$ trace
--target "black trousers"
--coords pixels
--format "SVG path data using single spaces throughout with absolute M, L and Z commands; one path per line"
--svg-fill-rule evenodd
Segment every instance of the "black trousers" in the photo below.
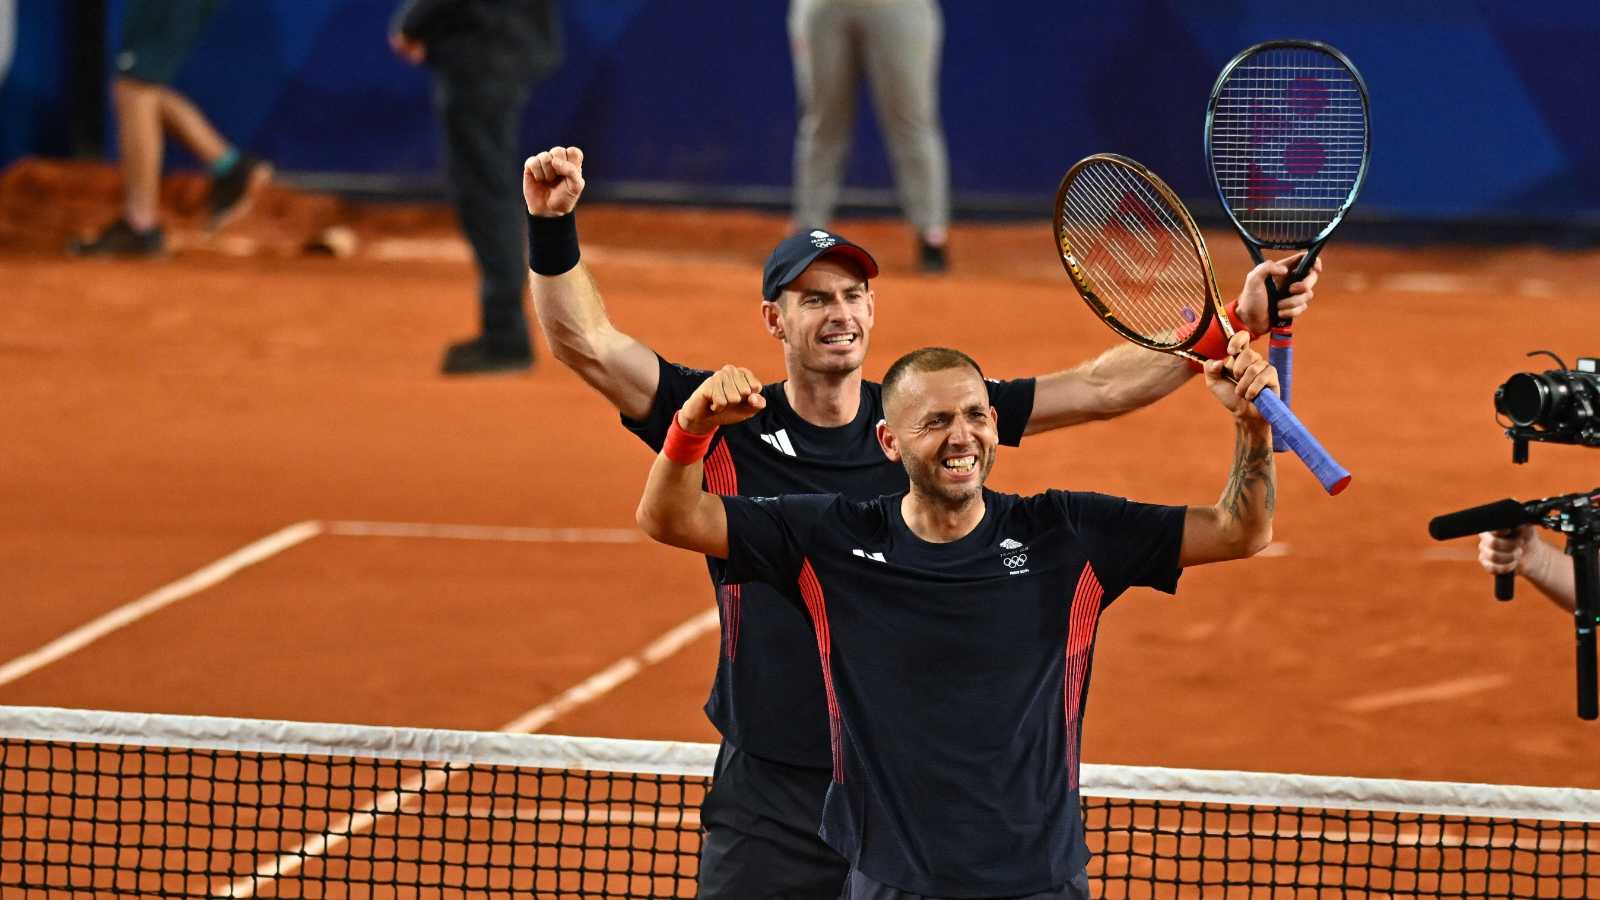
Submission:
M 848 872 L 848 863 L 822 842 L 817 832 L 831 771 L 790 766 L 744 753 L 725 740 L 720 747 L 712 789 L 702 805 L 703 828 L 698 900 L 838 900 Z
M 435 70 L 434 97 L 443 132 L 447 172 L 461 227 L 474 253 L 480 277 L 480 334 L 498 349 L 517 350 L 529 347 L 529 330 L 523 299 L 528 276 L 526 253 L 526 207 L 521 188 L 524 153 L 519 140 L 520 123 L 534 79 L 509 80 L 486 73 L 443 68 Z
M 856 870 L 852 870 L 839 900 L 938 900 L 932 897 L 903 891 L 881 884 Z M 996 898 L 991 900 L 1090 900 L 1091 896 L 1087 872 L 1081 872 L 1068 883 L 1053 889 L 1020 896 L 1014 895 Z

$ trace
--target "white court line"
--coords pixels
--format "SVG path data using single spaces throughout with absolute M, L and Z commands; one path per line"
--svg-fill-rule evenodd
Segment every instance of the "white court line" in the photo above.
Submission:
M 609 692 L 637 675 L 647 667 L 663 661 L 703 634 L 717 629 L 719 625 L 718 610 L 713 606 L 670 630 L 635 655 L 624 658 L 567 690 L 552 700 L 523 714 L 502 726 L 500 732 L 529 733 L 537 731 L 552 720 Z
M 423 795 L 441 788 L 462 771 L 430 768 L 368 802 L 359 810 L 329 824 L 325 831 L 258 867 L 253 875 L 236 879 L 212 896 L 232 898 L 251 898 L 264 885 L 282 878 L 294 877 L 308 861 L 337 851 L 354 838 L 370 830 L 382 816 L 399 811 L 415 811 Z M 554 719 L 578 707 L 598 699 L 655 664 L 665 660 L 703 634 L 717 630 L 719 622 L 718 611 L 714 607 L 697 614 L 661 636 L 636 654 L 620 659 L 549 701 L 502 725 L 500 732 L 535 732 Z
M 1502 674 L 1489 674 L 1454 679 L 1427 685 L 1369 694 L 1351 699 L 1339 704 L 1339 708 L 1352 712 L 1373 712 L 1413 703 L 1453 699 L 1467 695 L 1496 689 L 1510 683 L 1509 677 Z
M 742 273 L 748 273 L 749 262 L 728 254 L 685 252 L 670 252 L 611 245 L 586 243 L 583 249 L 586 262 L 607 265 L 630 265 L 644 267 L 692 264 L 700 268 L 719 267 Z M 469 243 L 457 236 L 409 238 L 381 238 L 368 242 L 359 253 L 369 258 L 381 261 L 471 263 L 473 258 Z
M 1558 296 L 1558 291 L 1553 283 L 1543 279 L 1528 278 L 1518 281 L 1516 286 L 1519 296 L 1540 299 L 1552 298 Z
M 370 242 L 363 252 L 372 259 L 386 261 L 416 261 L 466 263 L 472 260 L 471 249 L 465 241 L 459 238 L 385 238 Z
M 1378 291 L 1446 294 L 1463 293 L 1485 289 L 1481 278 L 1449 273 L 1417 272 L 1399 273 L 1379 278 Z
M 636 529 L 610 528 L 544 528 L 352 521 L 326 522 L 325 533 L 338 536 L 364 536 L 548 543 L 630 543 L 643 541 L 643 533 Z
M 1358 845 L 1371 844 L 1390 848 L 1407 847 L 1490 849 L 1511 849 L 1529 852 L 1566 853 L 1588 852 L 1600 847 L 1600 841 L 1560 836 L 1506 837 L 1492 833 L 1486 837 L 1451 831 L 1448 825 L 1417 826 L 1411 825 L 1384 827 L 1380 824 L 1363 828 L 1320 828 L 1316 827 L 1268 828 L 1247 825 L 1214 827 L 1186 824 L 1168 825 L 1158 822 L 1150 827 L 1150 832 L 1137 834 L 1135 846 L 1140 849 L 1151 847 L 1165 835 L 1179 837 L 1262 838 L 1270 840 L 1314 840 L 1319 842 Z
M 169 605 L 217 584 L 247 567 L 284 551 L 321 533 L 322 523 L 307 521 L 291 525 L 256 541 L 182 578 L 111 611 L 0 667 L 0 686 L 17 680 Z
M 1451 294 L 1477 291 L 1504 292 L 1503 283 L 1450 273 L 1418 272 L 1404 272 L 1379 277 L 1379 289 L 1418 293 Z M 1509 289 L 1521 297 L 1543 299 L 1559 296 L 1558 284 L 1548 280 L 1537 278 L 1524 278 L 1510 282 Z M 1340 288 L 1353 293 L 1367 292 L 1371 286 L 1369 278 L 1362 273 L 1345 273 L 1340 280 Z
M 115 609 L 59 637 L 40 648 L 0 666 L 0 686 L 15 681 L 161 609 L 215 585 L 242 570 L 320 534 L 551 543 L 632 543 L 644 540 L 638 529 L 606 528 L 540 528 L 348 521 L 330 522 L 304 521 L 285 527 L 155 591 Z
M 565 806 L 542 805 L 532 810 L 514 808 L 508 811 L 496 806 L 451 804 L 444 811 L 445 815 L 478 819 L 511 819 L 519 821 L 554 822 L 592 826 L 615 826 L 620 825 L 650 828 L 701 828 L 700 810 L 664 810 L 660 812 L 606 809 L 592 810 L 575 810 Z
M 1370 554 L 1366 559 L 1388 561 L 1408 561 L 1415 560 L 1430 562 L 1475 560 L 1477 556 L 1475 547 L 1443 545 L 1424 547 L 1418 552 Z M 1321 552 L 1314 550 L 1308 553 L 1294 551 L 1294 545 L 1284 542 L 1273 541 L 1255 556 L 1259 558 L 1281 558 L 1295 556 L 1312 559 L 1327 558 L 1347 558 L 1348 554 L 1341 552 Z

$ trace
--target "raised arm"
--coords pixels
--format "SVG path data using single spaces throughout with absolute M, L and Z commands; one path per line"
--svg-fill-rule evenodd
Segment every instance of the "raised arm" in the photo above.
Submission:
M 1037 377 L 1034 404 L 1024 435 L 1120 416 L 1156 402 L 1184 384 L 1195 372 L 1185 359 L 1124 342 L 1071 369 Z M 1264 282 L 1267 277 L 1286 275 L 1302 254 L 1296 254 L 1281 260 L 1262 263 L 1247 274 L 1236 308 L 1246 330 L 1255 335 L 1267 333 L 1268 299 Z M 1306 313 L 1322 268 L 1320 257 L 1307 277 L 1291 287 L 1289 296 L 1280 304 L 1280 314 L 1292 319 Z
M 1179 564 L 1186 566 L 1250 557 L 1264 549 L 1271 541 L 1276 499 L 1276 475 L 1270 428 L 1250 402 L 1263 389 L 1276 389 L 1277 374 L 1263 357 L 1248 348 L 1249 333 L 1239 332 L 1229 345 L 1230 359 L 1211 361 L 1205 368 L 1206 381 L 1213 394 L 1233 413 L 1236 431 L 1234 462 L 1224 491 L 1216 506 L 1190 507 L 1186 513 Z M 1222 375 L 1225 364 L 1238 380 L 1234 384 Z
M 727 365 L 702 382 L 677 413 L 662 450 L 656 457 L 636 512 L 636 520 L 645 534 L 659 542 L 724 559 L 730 554 L 726 510 L 719 496 L 702 490 L 703 457 L 717 427 L 742 421 L 756 414 L 765 404 L 760 382 L 748 370 Z
M 575 372 L 629 418 L 642 419 L 648 415 L 658 389 L 659 369 L 655 353 L 636 339 L 616 329 L 607 314 L 596 283 L 578 257 L 574 211 L 584 187 L 582 151 L 576 147 L 556 147 L 525 160 L 523 188 L 530 219 L 530 263 L 534 307 L 554 357 Z
M 1550 600 L 1571 613 L 1576 607 L 1575 574 L 1571 558 L 1554 546 L 1541 539 L 1534 525 L 1525 525 L 1507 532 L 1484 532 L 1479 535 L 1479 562 L 1485 570 L 1494 574 L 1520 574 L 1535 586 Z

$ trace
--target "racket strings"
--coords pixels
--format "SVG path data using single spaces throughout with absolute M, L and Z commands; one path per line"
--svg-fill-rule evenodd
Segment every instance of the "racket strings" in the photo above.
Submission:
M 1260 241 L 1276 243 L 1304 243 L 1315 239 L 1348 205 L 1362 174 L 1368 139 L 1366 99 L 1355 75 L 1332 56 L 1311 48 L 1273 48 L 1259 52 L 1236 65 L 1219 90 L 1212 113 L 1209 150 L 1219 191 L 1241 225 Z
M 1096 296 L 1119 322 L 1155 345 L 1176 346 L 1199 320 L 1208 295 L 1205 286 L 1206 274 L 1181 219 L 1153 187 L 1130 170 L 1105 161 L 1082 168 L 1063 194 L 1061 228 Z

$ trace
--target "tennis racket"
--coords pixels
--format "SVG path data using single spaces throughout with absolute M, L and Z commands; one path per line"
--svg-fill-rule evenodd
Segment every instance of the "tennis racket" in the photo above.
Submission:
M 1257 44 L 1240 53 L 1223 69 L 1211 93 L 1205 121 L 1205 143 L 1208 168 L 1220 201 L 1256 264 L 1264 262 L 1263 248 L 1306 250 L 1305 255 L 1281 285 L 1267 278 L 1270 320 L 1269 359 L 1279 375 L 1281 400 L 1291 404 L 1293 341 L 1291 323 L 1279 315 L 1279 303 L 1311 269 L 1324 243 L 1342 220 L 1360 191 L 1371 155 L 1366 84 L 1349 60 L 1335 48 L 1318 42 L 1281 40 Z M 1275 450 L 1284 449 L 1275 433 Z
M 1057 193 L 1053 224 L 1059 257 L 1079 294 L 1109 327 L 1137 345 L 1203 362 L 1207 359 L 1193 349 L 1216 318 L 1227 336 L 1234 334 L 1215 283 L 1210 259 L 1200 232 L 1183 204 L 1165 183 L 1139 163 L 1115 154 L 1096 154 L 1077 163 L 1065 174 Z M 1254 401 L 1257 410 L 1306 464 L 1329 494 L 1340 494 L 1352 478 L 1327 452 L 1274 393 L 1263 390 Z

